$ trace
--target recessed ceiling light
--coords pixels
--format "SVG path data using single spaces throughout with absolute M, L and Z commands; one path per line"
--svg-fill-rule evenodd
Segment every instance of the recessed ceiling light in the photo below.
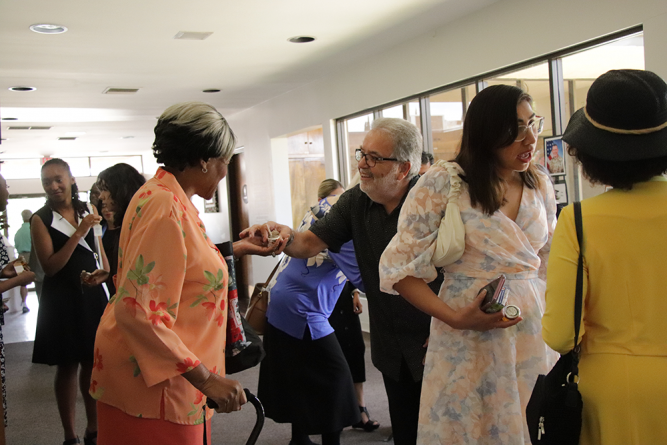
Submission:
M 221 89 L 206 89 L 202 91 L 205 93 L 216 93 L 221 92 Z
M 60 34 L 66 32 L 68 28 L 64 26 L 52 24 L 34 24 L 29 27 L 33 32 L 43 34 Z
M 20 86 L 16 86 L 14 87 L 10 87 L 9 89 L 10 91 L 23 92 L 35 91 L 37 89 L 34 87 Z
M 307 43 L 312 42 L 316 39 L 314 37 L 306 36 L 297 36 L 295 37 L 289 38 L 288 41 L 292 43 Z
M 12 117 L 5 117 L 7 118 L 2 118 L 2 120 L 9 121 L 14 121 L 18 120 L 18 118 Z

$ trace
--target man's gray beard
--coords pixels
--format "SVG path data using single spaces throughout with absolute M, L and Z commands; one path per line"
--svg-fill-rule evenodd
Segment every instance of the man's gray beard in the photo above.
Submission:
M 373 184 L 366 184 L 362 181 L 360 183 L 360 187 L 361 191 L 365 193 L 372 201 L 380 203 L 380 202 L 385 200 L 381 198 L 386 198 L 389 196 L 384 196 L 383 192 L 390 192 L 396 186 L 391 179 L 391 175 L 395 173 L 394 170 L 392 170 L 379 180 L 374 178 L 373 180 Z M 387 193 L 387 195 L 391 196 L 391 193 Z M 366 190 L 367 187 L 371 190 Z

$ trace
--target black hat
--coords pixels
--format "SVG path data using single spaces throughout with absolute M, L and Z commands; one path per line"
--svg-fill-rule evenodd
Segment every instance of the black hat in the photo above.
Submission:
M 587 95 L 586 106 L 573 114 L 563 136 L 563 140 L 580 151 L 596 158 L 613 161 L 640 160 L 667 156 L 667 84 L 658 76 L 651 71 L 628 70 L 611 70 L 597 78 L 590 87 Z

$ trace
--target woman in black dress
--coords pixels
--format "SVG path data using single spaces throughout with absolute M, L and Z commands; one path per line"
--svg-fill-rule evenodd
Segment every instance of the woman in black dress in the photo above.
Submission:
M 77 372 L 80 365 L 79 383 L 86 409 L 87 427 L 84 436 L 84 444 L 94 444 L 97 430 L 96 402 L 88 393 L 93 365 L 93 348 L 97 326 L 107 303 L 107 296 L 100 284 L 108 277 L 108 263 L 99 239 L 95 240 L 93 226 L 102 220 L 93 206 L 91 214 L 87 205 L 79 200 L 77 186 L 67 163 L 60 159 L 51 159 L 42 166 L 41 178 L 43 187 L 47 195 L 46 205 L 35 213 L 31 221 L 31 233 L 36 253 L 45 273 L 33 352 L 33 362 L 57 366 L 55 381 L 55 394 L 64 431 L 65 445 L 80 443 L 75 431 L 75 414 L 77 383 Z M 97 264 L 98 250 L 101 264 Z
M 106 282 L 111 297 L 116 291 L 113 279 L 117 272 L 119 239 L 124 216 L 131 200 L 136 192 L 146 181 L 145 177 L 129 164 L 119 163 L 100 172 L 96 185 L 99 191 L 99 203 L 103 208 L 102 213 L 108 225 L 103 238 L 104 249 L 108 258 L 110 269 L 109 277 Z M 111 220 L 106 216 L 110 214 Z
M 109 206 L 105 205 L 100 199 L 99 204 L 99 210 L 106 224 L 102 239 L 103 247 L 109 263 L 110 272 L 106 282 L 110 297 L 116 294 L 116 290 L 115 285 L 112 277 L 117 273 L 118 261 L 118 251 L 121 228 L 120 226 L 116 226 L 114 222 L 114 212 L 110 211 Z
M 332 313 L 329 318 L 329 322 L 334 330 L 350 370 L 361 415 L 361 420 L 351 426 L 354 428 L 363 429 L 368 432 L 374 431 L 380 427 L 379 422 L 370 418 L 370 415 L 365 403 L 363 384 L 366 380 L 365 365 L 365 345 L 359 315 L 364 310 L 359 298 L 359 291 L 351 281 L 347 281 Z

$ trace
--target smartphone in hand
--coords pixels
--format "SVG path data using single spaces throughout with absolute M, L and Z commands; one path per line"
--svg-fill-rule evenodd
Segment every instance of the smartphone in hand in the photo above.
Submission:
M 507 300 L 509 290 L 504 286 L 506 278 L 502 273 L 500 276 L 485 286 L 481 288 L 478 294 L 485 290 L 487 291 L 480 308 L 487 313 L 494 313 L 502 310 Z

